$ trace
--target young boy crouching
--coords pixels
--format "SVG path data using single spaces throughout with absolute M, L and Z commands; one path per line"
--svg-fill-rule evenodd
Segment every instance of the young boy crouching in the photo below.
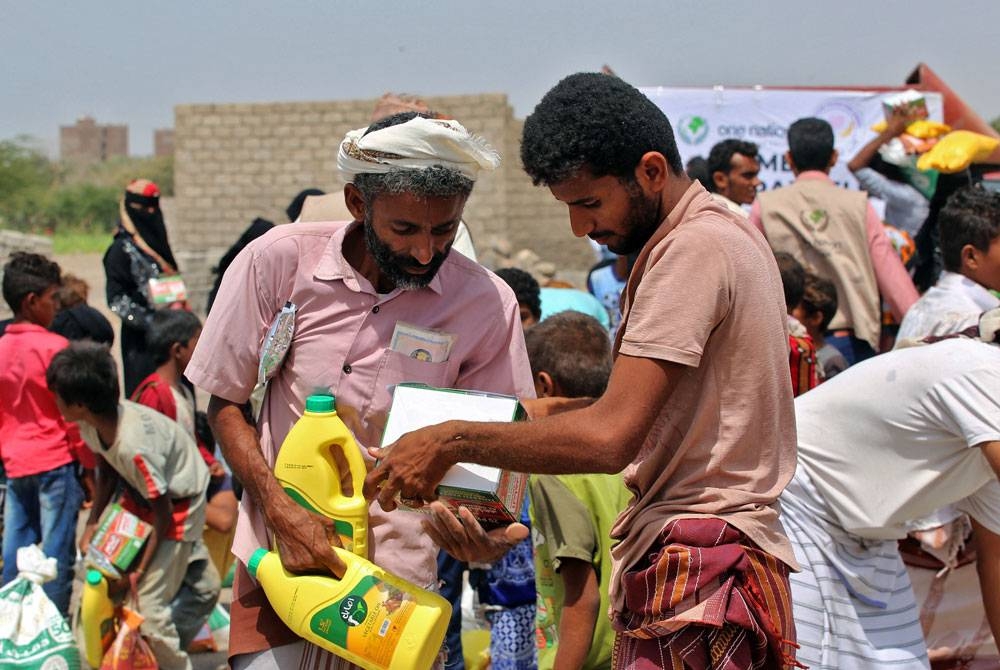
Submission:
M 116 366 L 106 346 L 81 341 L 56 354 L 47 371 L 47 384 L 56 396 L 56 404 L 66 420 L 79 422 L 83 438 L 97 457 L 98 486 L 94 504 L 80 543 L 81 552 L 87 550 L 101 516 L 116 490 L 122 487 L 121 505 L 152 524 L 153 529 L 133 569 L 111 588 L 121 590 L 130 582 L 137 594 L 139 612 L 145 619 L 142 629 L 162 669 L 192 668 L 185 650 L 208 616 L 216 603 L 221 581 L 200 539 L 204 523 L 209 471 L 193 440 L 177 423 L 147 407 L 121 400 Z

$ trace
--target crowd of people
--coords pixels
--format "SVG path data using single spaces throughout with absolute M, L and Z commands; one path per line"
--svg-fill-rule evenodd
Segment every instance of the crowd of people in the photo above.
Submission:
M 15 316 L 0 338 L 0 452 L 7 479 L 3 529 L 3 582 L 16 577 L 16 549 L 37 542 L 60 568 L 44 592 L 68 615 L 75 569 L 112 501 L 152 524 L 152 532 L 131 570 L 112 584 L 114 593 L 138 595 L 144 634 L 163 668 L 192 667 L 186 651 L 216 604 L 222 577 L 233 571 L 229 660 L 235 669 L 352 667 L 287 628 L 245 566 L 256 548 L 277 548 L 288 571 L 344 575 L 332 520 L 303 508 L 283 491 L 271 470 L 282 441 L 316 388 L 329 390 L 369 464 L 370 559 L 396 575 L 445 595 L 456 609 L 438 665 L 462 669 L 463 583 L 470 582 L 489 619 L 492 668 L 922 668 L 980 657 L 1000 665 L 991 637 L 1000 633 L 1000 197 L 960 176 L 939 181 L 937 193 L 923 193 L 877 155 L 912 120 L 901 107 L 848 164 L 864 190 L 848 190 L 828 178 L 839 159 L 828 122 L 806 117 L 789 126 L 787 160 L 796 180 L 783 188 L 761 191 L 757 145 L 736 139 L 719 142 L 703 160 L 682 164 L 668 118 L 641 92 L 611 74 L 576 74 L 553 86 L 524 123 L 520 162 L 531 179 L 567 207 L 571 233 L 594 241 L 597 254 L 584 290 L 516 268 L 487 269 L 477 263 L 462 213 L 479 177 L 499 167 L 499 154 L 456 121 L 414 102 L 376 111 L 371 124 L 346 134 L 336 159 L 346 185 L 341 196 L 310 189 L 293 199 L 285 226 L 258 218 L 220 261 L 205 324 L 189 309 L 153 182 L 137 178 L 124 190 L 118 230 L 104 260 L 109 308 L 121 319 L 122 389 L 111 349 L 110 325 L 87 302 L 87 287 L 40 254 L 14 253 L 4 267 L 3 295 Z M 379 449 L 394 386 L 402 381 L 518 396 L 531 420 L 507 424 L 452 421 L 413 432 Z M 473 462 L 530 474 L 520 522 L 486 531 L 466 508 L 451 510 L 436 500 L 435 489 L 450 465 Z M 947 594 L 971 612 L 969 629 L 945 641 L 930 634 L 935 610 Z M 204 415 L 195 407 L 194 386 L 211 397 Z M 427 343 L 417 358 L 404 346 L 409 337 Z M 903 252 L 892 243 L 894 230 L 915 243 Z M 308 214 L 309 202 L 344 216 Z M 886 202 L 884 218 L 868 199 Z

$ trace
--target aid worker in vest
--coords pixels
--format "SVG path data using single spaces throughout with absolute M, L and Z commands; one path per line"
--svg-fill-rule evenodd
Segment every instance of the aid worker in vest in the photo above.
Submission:
M 881 294 L 898 321 L 919 297 L 913 283 L 883 230 L 882 221 L 868 202 L 866 193 L 838 187 L 829 177 L 829 171 L 837 162 L 838 154 L 834 147 L 834 133 L 829 123 L 819 118 L 802 118 L 793 123 L 788 131 L 789 150 L 785 156 L 796 178 L 792 185 L 759 194 L 751 210 L 750 221 L 765 234 L 772 249 L 792 254 L 812 273 L 832 281 L 837 289 L 839 306 L 826 339 L 841 351 L 850 364 L 872 356 L 877 352 L 881 325 Z

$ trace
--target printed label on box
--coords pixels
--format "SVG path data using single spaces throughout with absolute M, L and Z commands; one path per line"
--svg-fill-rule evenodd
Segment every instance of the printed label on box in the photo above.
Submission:
M 99 524 L 87 553 L 87 562 L 109 577 L 116 578 L 128 569 L 141 550 L 152 529 L 151 525 L 143 521 L 117 503 L 112 503 L 105 510 L 101 517 Z

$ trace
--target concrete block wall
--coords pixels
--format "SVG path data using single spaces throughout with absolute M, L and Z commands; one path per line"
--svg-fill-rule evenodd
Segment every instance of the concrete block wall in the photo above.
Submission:
M 367 125 L 377 99 L 347 101 L 184 105 L 175 107 L 175 202 L 169 222 L 172 245 L 186 276 L 190 275 L 189 288 L 202 285 L 209 268 L 257 215 L 281 224 L 286 221 L 284 209 L 295 194 L 303 188 L 318 187 L 328 192 L 344 188 L 335 164 L 340 141 L 348 130 Z M 502 167 L 495 173 L 482 176 L 466 208 L 465 217 L 475 241 L 484 241 L 496 237 L 506 238 L 515 249 L 527 248 L 576 276 L 594 262 L 585 242 L 572 238 L 565 207 L 553 199 L 547 189 L 534 187 L 521 169 L 519 157 L 521 121 L 515 118 L 505 94 L 483 94 L 424 98 L 430 107 L 455 118 L 495 146 L 503 155 Z

